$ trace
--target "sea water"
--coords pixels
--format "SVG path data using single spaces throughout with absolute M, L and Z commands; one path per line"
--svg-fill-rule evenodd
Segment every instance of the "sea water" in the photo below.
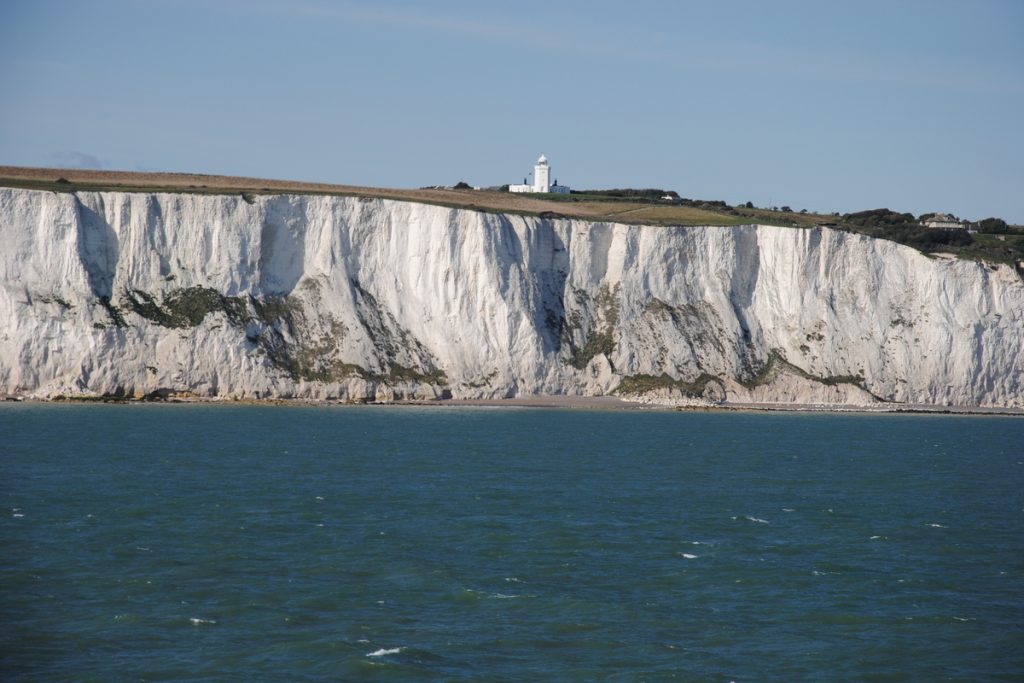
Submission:
M 0 598 L 0 678 L 7 681 L 205 680 L 210 681 L 568 680 L 821 681 L 1022 680 L 1024 666 L 1024 420 L 998 417 L 791 414 L 731 414 L 527 409 L 182 405 L 0 405 Z

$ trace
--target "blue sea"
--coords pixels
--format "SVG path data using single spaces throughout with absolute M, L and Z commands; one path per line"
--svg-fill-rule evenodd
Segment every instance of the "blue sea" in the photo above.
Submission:
M 11 681 L 1010 681 L 1024 680 L 1024 420 L 1002 417 L 695 413 L 492 408 L 178 405 L 16 405 L 0 405 L 0 680 Z

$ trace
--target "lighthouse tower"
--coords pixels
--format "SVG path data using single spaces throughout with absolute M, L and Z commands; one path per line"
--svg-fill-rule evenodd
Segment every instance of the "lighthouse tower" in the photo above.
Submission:
M 533 192 L 546 193 L 550 191 L 550 186 L 549 173 L 550 169 L 547 158 L 542 154 L 538 160 L 534 168 L 534 173 Z
M 552 182 L 549 163 L 546 156 L 542 154 L 534 167 L 533 180 L 532 184 L 527 184 L 525 177 L 523 184 L 509 184 L 508 191 L 514 193 L 551 193 L 568 194 L 572 190 L 567 186 L 559 184 L 556 178 Z

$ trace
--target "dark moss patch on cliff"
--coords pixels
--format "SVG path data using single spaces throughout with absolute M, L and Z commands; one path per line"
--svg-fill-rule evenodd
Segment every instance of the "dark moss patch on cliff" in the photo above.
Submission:
M 72 304 L 71 304 L 59 296 L 53 295 L 55 296 L 41 296 L 36 299 L 42 303 L 51 304 L 57 304 L 64 310 L 69 310 L 73 308 Z
M 337 358 L 338 348 L 347 331 L 342 322 L 332 319 L 327 321 L 327 331 L 317 334 L 307 318 L 300 299 L 284 296 L 250 297 L 246 298 L 225 296 L 210 288 L 196 286 L 172 291 L 160 303 L 149 293 L 139 290 L 125 290 L 124 295 L 125 304 L 136 314 L 160 326 L 175 329 L 187 329 L 199 326 L 210 313 L 223 313 L 233 328 L 246 328 L 245 339 L 264 354 L 269 362 L 294 380 L 325 382 L 338 381 L 354 376 L 366 377 L 369 373 L 359 366 L 343 362 Z
M 244 324 L 248 317 L 246 304 L 244 299 L 240 297 L 230 297 L 222 295 L 213 289 L 196 286 L 191 288 L 175 290 L 164 300 L 164 305 L 176 319 L 185 321 L 192 326 L 199 326 L 208 313 L 222 312 L 231 323 L 238 325 Z
M 343 380 L 354 377 L 366 378 L 366 370 L 360 366 L 328 358 L 322 353 L 323 349 L 313 348 L 303 348 L 291 353 L 268 355 L 272 362 L 279 368 L 287 373 L 292 379 L 327 383 Z
M 713 400 L 725 400 L 725 388 L 721 379 L 707 373 L 701 373 L 698 377 L 691 381 L 673 378 L 665 372 L 658 375 L 640 374 L 624 377 L 613 393 L 620 394 L 641 394 L 658 390 L 677 390 L 687 397 L 696 398 L 709 398 Z M 717 391 L 708 392 L 709 385 L 716 385 Z
M 706 318 L 709 312 L 713 312 L 713 307 L 706 302 L 702 301 L 677 305 L 671 305 L 657 298 L 652 298 L 644 308 L 644 313 L 670 320 L 676 324 L 684 323 L 687 318 Z
M 798 376 L 804 379 L 828 386 L 835 386 L 845 384 L 854 386 L 866 392 L 879 401 L 886 400 L 870 392 L 864 385 L 865 378 L 861 375 L 843 375 L 819 376 L 808 372 L 786 360 L 778 349 L 773 349 L 764 363 L 752 369 L 750 373 L 743 377 L 737 379 L 738 383 L 749 390 L 770 383 L 781 371 Z
M 250 297 L 250 302 L 256 319 L 270 325 L 284 324 L 290 331 L 294 331 L 296 323 L 304 317 L 303 309 L 300 302 L 285 296 L 269 296 L 262 299 Z
M 212 289 L 198 286 L 175 290 L 167 295 L 161 304 L 152 295 L 141 290 L 124 290 L 124 301 L 132 311 L 144 318 L 164 327 L 181 329 L 199 326 L 209 313 L 223 312 L 231 323 L 237 325 L 244 325 L 249 317 L 245 300 L 239 297 L 227 297 Z
M 67 395 L 59 394 L 51 397 L 49 400 L 53 402 L 84 403 L 123 403 L 127 401 L 126 396 L 122 393 L 113 393 L 98 395 Z
M 616 345 L 613 337 L 614 329 L 606 327 L 588 337 L 582 347 L 573 349 L 572 353 L 568 361 L 571 366 L 579 370 L 584 369 L 598 355 L 610 356 Z
M 295 380 L 326 382 L 337 381 L 362 374 L 363 369 L 356 365 L 346 363 L 337 358 L 339 345 L 347 332 L 345 325 L 333 318 L 327 321 L 327 329 L 320 334 L 316 334 L 307 320 L 301 301 L 295 298 L 284 296 L 271 296 L 262 299 L 250 298 L 254 322 L 258 324 L 255 331 L 247 335 L 247 339 L 265 353 L 269 362 Z
M 125 299 L 130 309 L 138 315 L 146 319 L 166 327 L 178 327 L 179 325 L 174 324 L 173 317 L 158 304 L 152 296 L 145 292 L 140 290 L 125 290 Z
M 357 314 L 379 355 L 378 362 L 369 368 L 346 362 L 341 358 L 341 343 L 348 333 L 347 325 L 332 317 L 318 317 L 307 313 L 301 297 L 284 295 L 237 297 L 226 296 L 211 288 L 199 286 L 173 290 L 160 299 L 141 289 L 124 289 L 120 309 L 104 297 L 99 300 L 117 327 L 128 327 L 121 310 L 126 308 L 150 323 L 172 329 L 188 329 L 200 326 L 208 315 L 222 313 L 230 326 L 243 334 L 252 351 L 265 357 L 266 361 L 295 381 L 334 382 L 356 377 L 383 384 L 424 383 L 443 386 L 449 383 L 445 373 L 438 368 L 430 352 L 367 292 L 356 284 Z M 318 297 L 317 289 L 313 281 L 302 286 L 307 296 Z
M 119 308 L 112 304 L 109 297 L 102 296 L 98 298 L 98 302 L 106 311 L 114 325 L 119 328 L 126 328 L 127 324 Z
M 364 377 L 368 380 L 390 384 L 405 382 L 427 383 L 443 386 L 449 384 L 445 373 L 437 367 L 433 354 L 411 333 L 403 327 L 381 303 L 354 278 L 350 281 L 355 295 L 357 318 L 369 336 L 378 354 L 379 370 L 365 372 Z
M 562 344 L 569 347 L 570 353 L 567 363 L 578 370 L 584 369 L 597 355 L 603 355 L 610 360 L 616 344 L 615 339 L 619 310 L 619 284 L 613 289 L 603 284 L 592 299 L 585 290 L 578 290 L 574 292 L 578 306 L 584 311 L 593 312 L 593 327 L 589 332 L 584 329 L 582 313 L 578 310 L 571 313 L 562 329 Z M 576 337 L 582 337 L 582 343 L 577 343 Z
M 372 373 L 362 369 L 360 375 L 367 380 L 389 384 L 404 382 L 423 383 L 444 386 L 448 384 L 447 376 L 441 369 L 433 368 L 425 372 L 397 364 L 391 364 L 385 372 Z

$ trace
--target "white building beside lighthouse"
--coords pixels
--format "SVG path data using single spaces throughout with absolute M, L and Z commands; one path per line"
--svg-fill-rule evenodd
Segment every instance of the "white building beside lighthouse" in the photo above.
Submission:
M 534 167 L 532 183 L 527 183 L 525 178 L 523 184 L 515 184 L 509 185 L 509 192 L 518 193 L 569 193 L 571 189 L 567 186 L 559 185 L 557 181 L 551 182 L 550 168 L 547 157 L 542 154 Z

